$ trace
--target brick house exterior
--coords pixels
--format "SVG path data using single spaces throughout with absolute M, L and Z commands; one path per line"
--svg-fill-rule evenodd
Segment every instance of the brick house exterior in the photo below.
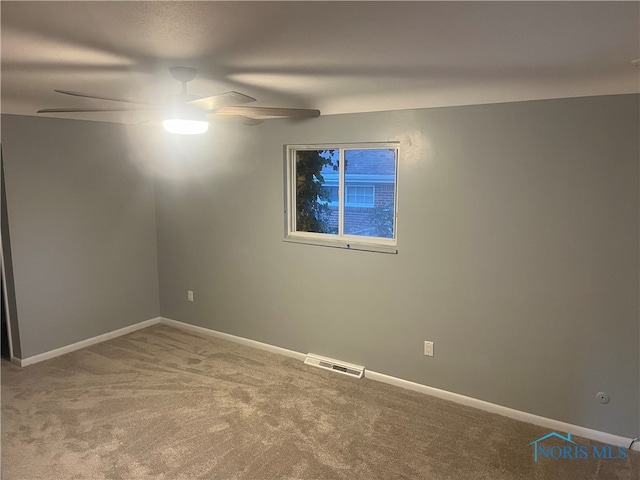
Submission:
M 393 237 L 393 225 L 396 165 L 395 151 L 386 149 L 364 149 L 362 150 L 346 150 L 345 155 L 346 160 L 345 181 L 346 198 L 344 216 L 344 234 L 383 237 Z M 324 168 L 321 172 L 325 180 L 323 185 L 331 190 L 332 203 L 330 203 L 331 213 L 329 224 L 334 228 L 338 229 L 338 217 L 339 213 L 338 198 L 338 173 L 329 166 Z

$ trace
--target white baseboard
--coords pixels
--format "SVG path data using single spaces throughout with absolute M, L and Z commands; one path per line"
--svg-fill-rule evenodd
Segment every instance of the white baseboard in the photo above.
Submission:
M 148 320 L 91 338 L 66 346 L 33 356 L 24 359 L 14 358 L 13 363 L 23 367 L 47 360 L 99 343 L 148 327 L 157 324 L 161 322 L 161 317 L 157 317 Z
M 272 345 L 225 333 L 198 326 L 193 325 L 162 317 L 161 318 L 161 323 L 180 329 L 218 338 L 263 350 L 304 361 L 307 355 L 301 353 Z
M 612 445 L 628 447 L 633 439 L 567 423 L 506 407 L 470 397 L 412 382 L 388 375 L 365 369 L 365 378 L 426 394 L 524 422 L 530 423 L 557 431 L 568 432 L 581 437 Z M 160 323 L 176 328 L 222 339 L 304 361 L 306 354 L 245 338 L 193 325 L 162 317 L 158 317 L 148 320 L 47 352 L 24 359 L 13 358 L 11 362 L 23 367 L 56 357 L 142 329 Z M 633 446 L 633 450 L 640 451 L 640 442 L 636 442 Z
M 450 401 L 524 422 L 533 424 L 561 432 L 569 432 L 574 435 L 612 445 L 628 447 L 633 439 L 575 425 L 521 411 L 459 394 L 412 382 L 395 377 L 369 370 L 365 370 L 365 378 L 389 384 L 410 390 L 426 394 Z M 637 441 L 633 446 L 634 450 L 640 451 L 640 445 Z
M 628 447 L 632 441 L 632 439 L 571 424 L 502 406 L 470 397 L 416 383 L 373 371 L 365 369 L 365 378 L 426 394 L 517 420 L 533 424 L 561 432 L 568 432 L 581 437 L 612 445 Z M 223 339 L 275 353 L 298 359 L 302 361 L 306 358 L 305 354 L 237 336 L 228 334 L 162 317 L 161 323 L 177 328 Z M 633 450 L 640 451 L 640 442 L 636 442 L 633 446 Z

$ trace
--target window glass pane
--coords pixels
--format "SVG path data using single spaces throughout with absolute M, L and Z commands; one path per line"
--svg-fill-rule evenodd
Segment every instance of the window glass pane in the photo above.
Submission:
M 330 202 L 333 203 L 337 204 L 339 202 L 338 191 L 338 186 L 329 186 L 330 194 Z
M 339 152 L 335 150 L 298 150 L 296 154 L 296 163 L 295 167 L 296 179 L 296 231 L 334 234 L 338 234 L 338 206 L 331 206 L 332 196 L 332 186 L 335 185 L 335 192 L 337 197 L 337 188 L 338 164 Z
M 346 193 L 344 213 L 344 233 L 350 235 L 358 235 L 371 237 L 394 238 L 396 150 L 387 149 L 350 149 L 345 151 L 345 187 Z

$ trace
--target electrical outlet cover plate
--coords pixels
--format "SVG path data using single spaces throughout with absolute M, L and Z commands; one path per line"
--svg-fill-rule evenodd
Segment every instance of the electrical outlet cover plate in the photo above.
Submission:
M 433 342 L 427 341 L 425 341 L 424 344 L 424 355 L 433 357 L 434 353 L 433 352 Z

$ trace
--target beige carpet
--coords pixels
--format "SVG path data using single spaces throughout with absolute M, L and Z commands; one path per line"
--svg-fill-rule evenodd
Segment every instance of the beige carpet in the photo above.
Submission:
M 295 360 L 208 337 L 204 337 L 159 325 L 23 369 L 2 362 L 2 479 L 70 479 L 318 479 L 414 479 L 528 479 L 639 479 L 640 455 L 633 451 L 626 460 L 541 460 L 536 463 L 529 443 L 549 430 L 365 379 L 359 380 L 307 366 Z M 590 441 L 574 438 L 580 445 L 590 445 Z

